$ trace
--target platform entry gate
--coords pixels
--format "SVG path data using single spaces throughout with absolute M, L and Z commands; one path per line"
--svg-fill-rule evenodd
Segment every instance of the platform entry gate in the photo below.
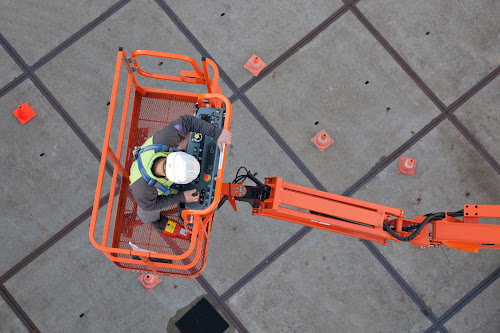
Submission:
M 200 67 L 194 59 L 182 55 L 152 51 L 134 50 L 129 58 L 121 47 L 118 53 L 104 141 L 89 233 L 92 244 L 122 269 L 188 278 L 193 278 L 201 274 L 206 264 L 207 250 L 215 211 L 220 200 L 226 151 L 209 142 L 204 145 L 211 152 L 205 154 L 202 169 L 209 173 L 211 182 L 195 181 L 197 185 L 192 185 L 204 192 L 204 202 L 192 204 L 180 212 L 177 206 L 168 207 L 161 213 L 177 223 L 182 218 L 186 224 L 192 223 L 192 229 L 186 238 L 168 238 L 150 223 L 142 223 L 136 215 L 136 204 L 129 190 L 129 172 L 133 159 L 133 149 L 177 118 L 183 115 L 195 115 L 208 121 L 215 125 L 229 129 L 231 117 L 231 103 L 222 93 L 218 83 L 219 73 L 216 64 L 203 56 Z M 193 133 L 181 143 L 180 149 L 186 149 L 201 161 L 202 157 L 197 155 L 203 144 Z M 122 101 L 118 98 L 121 82 L 126 79 L 121 120 L 114 126 L 115 107 Z M 170 63 L 175 69 L 187 65 L 189 70 L 180 70 L 179 76 L 175 76 L 149 72 L 147 65 L 158 70 L 171 69 Z M 111 150 L 110 141 L 116 144 L 116 150 Z M 102 189 L 104 185 L 109 186 L 109 192 Z M 177 91 L 182 87 L 191 92 Z

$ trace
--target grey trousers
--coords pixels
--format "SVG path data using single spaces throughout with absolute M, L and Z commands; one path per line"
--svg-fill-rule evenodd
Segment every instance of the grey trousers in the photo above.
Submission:
M 137 215 L 143 223 L 147 223 L 154 222 L 160 219 L 160 214 L 162 210 L 163 209 L 158 210 L 148 211 L 143 211 L 141 207 L 137 206 Z

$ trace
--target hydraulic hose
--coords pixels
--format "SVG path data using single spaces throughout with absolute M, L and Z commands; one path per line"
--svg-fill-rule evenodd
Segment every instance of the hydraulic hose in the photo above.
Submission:
M 405 241 L 405 242 L 413 240 L 422 230 L 428 223 L 433 221 L 435 220 L 439 220 L 444 218 L 446 214 L 443 212 L 439 213 L 429 214 L 426 215 L 426 219 L 419 225 L 416 228 L 414 232 L 410 235 L 405 237 L 403 237 L 399 235 L 392 229 L 388 226 L 384 220 L 383 224 L 383 229 L 390 233 L 392 236 L 401 241 Z M 404 231 L 411 230 L 408 228 L 412 228 L 414 227 L 409 227 Z
M 403 232 L 404 231 L 416 230 L 410 235 L 405 237 L 398 235 L 389 225 L 388 226 L 384 220 L 383 224 L 383 229 L 390 233 L 392 236 L 401 241 L 410 241 L 414 239 L 422 230 L 428 223 L 437 220 L 443 219 L 447 215 L 451 217 L 460 217 L 464 215 L 464 210 L 459 210 L 461 211 L 451 212 L 447 214 L 443 212 L 423 215 L 427 217 L 421 224 L 402 228 Z

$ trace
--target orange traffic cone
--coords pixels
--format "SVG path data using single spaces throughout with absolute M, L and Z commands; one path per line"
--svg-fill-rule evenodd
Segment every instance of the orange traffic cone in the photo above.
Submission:
M 254 53 L 251 58 L 245 63 L 244 68 L 246 69 L 255 76 L 257 76 L 263 69 L 266 65 L 265 61 L 264 63 L 259 57 L 257 57 Z
M 322 130 L 314 136 L 311 140 L 318 149 L 322 152 L 331 145 L 332 145 L 334 141 L 333 140 L 324 130 Z
M 144 274 L 140 275 L 138 279 L 145 288 L 149 291 L 150 291 L 163 280 L 158 275 L 150 273 L 142 273 Z
M 23 125 L 34 117 L 36 114 L 29 105 L 28 103 L 23 103 L 25 104 L 20 105 L 17 109 L 12 112 L 15 116 Z
M 408 175 L 412 175 L 412 177 L 415 173 L 416 165 L 416 160 L 410 158 L 400 157 L 398 165 L 398 173 L 406 174 Z

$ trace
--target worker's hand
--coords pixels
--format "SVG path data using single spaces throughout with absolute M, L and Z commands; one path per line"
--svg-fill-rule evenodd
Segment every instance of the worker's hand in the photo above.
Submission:
M 182 192 L 184 193 L 185 201 L 186 203 L 197 202 L 199 198 L 199 192 L 198 193 L 196 189 L 191 190 Z
M 222 149 L 222 144 L 230 145 L 231 143 L 231 139 L 232 135 L 231 132 L 225 129 L 223 129 L 223 130 L 217 141 L 218 146 L 221 151 Z

